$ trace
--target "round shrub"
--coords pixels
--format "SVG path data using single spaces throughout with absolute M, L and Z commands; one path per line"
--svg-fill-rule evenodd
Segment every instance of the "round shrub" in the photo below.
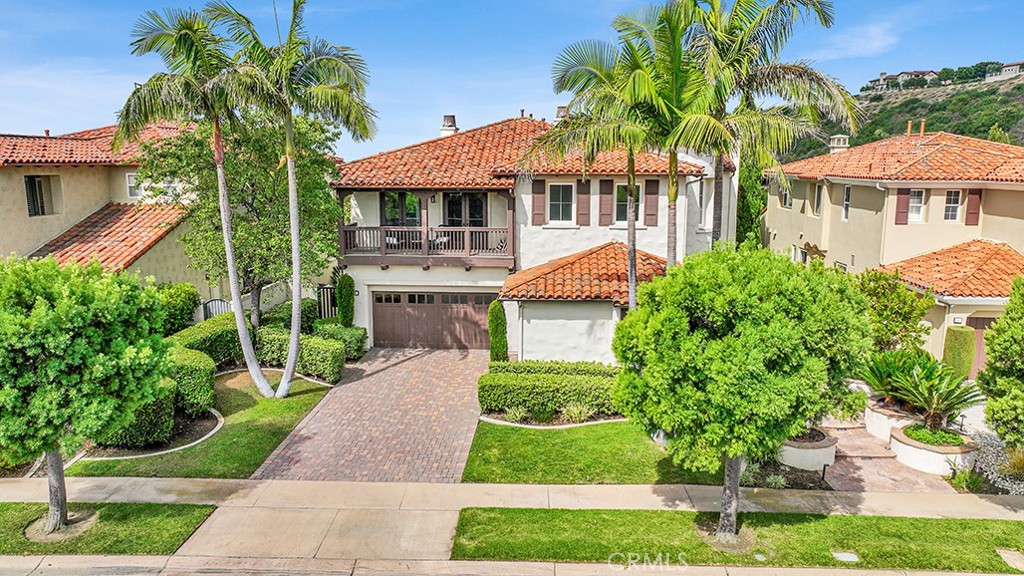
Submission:
M 189 327 L 167 338 L 171 341 L 183 347 L 202 352 L 209 356 L 220 367 L 236 365 L 242 361 L 243 355 L 233 312 L 227 312 Z
M 175 346 L 168 354 L 169 373 L 170 377 L 176 383 L 175 408 L 190 416 L 197 416 L 210 410 L 214 405 L 214 379 L 216 371 L 216 364 L 209 356 L 201 352 L 179 346 Z
M 323 318 L 315 321 L 313 325 L 313 335 L 342 342 L 345 346 L 347 360 L 357 360 L 365 354 L 365 347 L 368 336 L 367 329 L 360 327 L 343 325 L 340 318 Z
M 341 379 L 345 361 L 346 352 L 344 344 L 335 340 L 308 335 L 301 335 L 298 359 L 296 370 L 301 374 L 321 379 L 328 382 L 337 382 Z M 257 356 L 261 363 L 274 367 L 283 367 L 286 360 L 290 334 L 288 330 L 270 326 L 257 329 Z
M 291 300 L 287 300 L 268 310 L 261 315 L 261 326 L 269 326 L 290 329 L 291 323 Z M 301 333 L 310 334 L 313 330 L 313 324 L 319 317 L 319 312 L 317 300 L 310 298 L 305 298 L 301 300 L 300 329 Z
M 493 361 L 506 361 L 508 357 L 507 322 L 503 304 L 500 300 L 493 300 L 488 308 L 488 329 L 490 345 L 490 359 Z
M 340 276 L 335 287 L 338 317 L 342 325 L 350 327 L 354 325 L 355 286 L 354 279 L 349 275 L 345 274 Z
M 967 378 L 970 374 L 975 358 L 975 330 L 967 326 L 949 326 L 947 330 L 944 346 L 943 363 L 949 367 L 961 378 Z
M 167 442 L 172 437 L 174 422 L 175 386 L 174 381 L 168 378 L 163 378 L 154 390 L 154 395 L 153 399 L 143 404 L 136 409 L 130 422 L 118 429 L 99 441 L 100 445 L 128 448 L 142 448 L 161 444 Z
M 200 292 L 193 284 L 186 282 L 169 284 L 161 284 L 157 286 L 157 292 L 166 316 L 164 323 L 164 334 L 169 335 L 180 331 L 192 324 L 193 319 L 196 308 L 201 304 Z

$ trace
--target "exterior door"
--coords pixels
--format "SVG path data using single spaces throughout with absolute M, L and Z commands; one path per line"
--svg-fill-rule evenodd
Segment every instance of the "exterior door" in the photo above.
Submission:
M 974 328 L 975 332 L 975 343 L 976 345 L 974 361 L 969 378 L 974 379 L 978 373 L 986 364 L 984 333 L 995 319 L 988 317 L 971 317 L 967 319 L 967 326 Z
M 406 292 L 373 292 L 373 316 L 374 346 L 385 348 L 479 349 L 486 349 L 489 345 L 487 330 L 487 307 L 496 298 L 496 294 L 471 293 Z

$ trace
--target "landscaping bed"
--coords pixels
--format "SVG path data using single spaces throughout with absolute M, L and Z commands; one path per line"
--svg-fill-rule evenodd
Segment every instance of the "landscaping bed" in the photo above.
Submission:
M 1013 572 L 997 553 L 995 548 L 1022 549 L 1023 522 L 995 520 L 945 519 L 794 514 L 746 513 L 740 515 L 741 529 L 754 537 L 753 546 L 741 552 L 724 552 L 713 549 L 698 533 L 698 526 L 705 526 L 717 520 L 717 514 L 674 511 L 471 508 L 461 510 L 452 551 L 453 560 L 476 560 L 591 562 L 605 564 L 625 564 L 629 554 L 668 557 L 671 566 L 682 569 L 682 563 L 697 565 L 749 565 L 932 570 L 974 572 Z M 832 556 L 833 551 L 855 552 L 861 560 L 854 563 L 841 562 Z
M 216 428 L 219 419 L 211 411 L 195 416 L 179 413 L 175 415 L 171 438 L 166 442 L 144 448 L 134 448 L 110 446 L 92 445 L 87 448 L 85 456 L 89 458 L 108 458 L 141 456 L 157 453 L 182 447 L 202 439 Z

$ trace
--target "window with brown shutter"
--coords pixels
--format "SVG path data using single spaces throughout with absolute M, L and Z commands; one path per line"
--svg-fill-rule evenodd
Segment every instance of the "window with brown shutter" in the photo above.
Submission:
M 535 226 L 543 226 L 546 222 L 546 184 L 545 180 L 534 180 L 532 186 L 532 224 Z
M 908 223 L 908 219 L 910 203 L 910 190 L 908 189 L 902 188 L 897 190 L 895 218 L 895 225 L 905 225 Z
M 577 197 L 576 208 L 576 224 L 581 227 L 586 226 L 590 226 L 590 201 L 590 188 L 591 184 L 589 180 L 578 180 L 576 190 Z
M 968 191 L 965 219 L 965 225 L 972 226 L 976 226 L 979 224 L 980 216 L 980 211 L 982 195 L 982 190 L 978 189 L 973 189 Z
M 599 226 L 610 226 L 613 222 L 614 196 L 614 182 L 611 180 L 600 180 L 599 185 Z
M 658 225 L 658 199 L 660 182 L 656 179 L 651 179 L 645 181 L 644 192 L 645 197 L 644 204 L 644 225 L 652 227 Z

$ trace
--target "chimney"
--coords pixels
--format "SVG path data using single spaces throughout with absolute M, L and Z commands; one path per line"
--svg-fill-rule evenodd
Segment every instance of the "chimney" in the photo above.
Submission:
M 907 128 L 906 135 L 909 136 L 912 134 L 913 126 L 913 121 L 908 119 L 907 124 Z
M 838 134 L 830 137 L 829 147 L 830 153 L 837 153 L 849 148 L 849 135 Z
M 45 128 L 44 133 L 46 137 L 50 137 L 50 130 Z
M 567 106 L 559 106 L 557 107 L 556 116 L 556 121 L 560 119 L 565 118 L 567 114 Z
M 525 116 L 525 109 L 520 108 L 520 118 L 524 118 Z
M 925 133 L 926 119 L 921 119 L 920 126 L 920 134 L 922 137 Z
M 458 133 L 459 129 L 457 125 L 455 115 L 444 115 L 440 133 L 442 137 L 452 135 Z

